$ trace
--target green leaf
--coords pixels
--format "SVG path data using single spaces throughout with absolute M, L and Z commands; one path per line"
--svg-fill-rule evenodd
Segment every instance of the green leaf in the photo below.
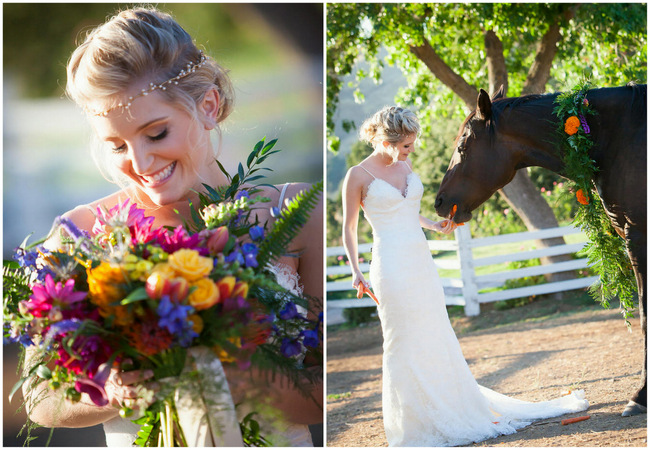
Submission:
M 26 377 L 22 378 L 15 383 L 10 392 L 8 397 L 9 401 L 10 402 L 11 402 L 13 397 L 15 394 L 21 387 L 28 378 Z
M 134 290 L 126 297 L 119 303 L 122 305 L 127 305 L 139 301 L 144 300 L 149 298 L 145 287 L 139 287 Z

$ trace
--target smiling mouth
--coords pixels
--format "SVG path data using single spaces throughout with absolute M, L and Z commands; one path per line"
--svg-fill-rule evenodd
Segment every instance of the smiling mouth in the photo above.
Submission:
M 151 187 L 156 186 L 164 182 L 171 177 L 173 173 L 177 163 L 173 161 L 173 163 L 169 165 L 163 169 L 150 176 L 145 176 L 144 174 L 141 178 L 147 186 Z

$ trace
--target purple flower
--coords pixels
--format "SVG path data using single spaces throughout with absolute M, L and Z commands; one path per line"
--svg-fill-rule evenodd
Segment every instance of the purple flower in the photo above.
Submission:
M 194 338 L 199 335 L 193 331 L 191 322 L 187 318 L 190 313 L 195 309 L 191 306 L 177 304 L 171 301 L 169 296 L 165 295 L 161 299 L 157 309 L 157 313 L 159 317 L 158 326 L 166 328 L 172 335 L 174 335 L 181 346 L 185 347 L 189 346 Z
M 249 229 L 249 235 L 253 241 L 255 241 L 260 240 L 264 238 L 264 228 L 261 226 L 254 226 Z
M 94 376 L 92 374 L 85 378 L 78 378 L 75 383 L 75 389 L 79 392 L 88 394 L 93 403 L 98 406 L 106 406 L 108 403 L 108 397 L 105 390 L 105 384 L 110 374 L 111 365 L 107 363 L 103 363 L 98 369 Z
M 285 320 L 289 320 L 295 318 L 304 318 L 297 310 L 295 303 L 291 302 L 287 302 L 284 308 L 279 314 L 280 319 Z
M 582 125 L 583 129 L 586 134 L 588 134 L 590 133 L 590 129 L 588 125 L 585 117 L 581 114 L 578 115 L 578 116 Z
M 285 337 L 282 342 L 281 347 L 281 352 L 285 357 L 289 358 L 298 355 L 302 351 L 302 347 L 300 343 L 296 340 Z
M 316 347 L 320 344 L 320 339 L 316 330 L 311 330 L 307 329 L 300 332 L 300 336 L 303 337 L 303 344 L 307 347 Z

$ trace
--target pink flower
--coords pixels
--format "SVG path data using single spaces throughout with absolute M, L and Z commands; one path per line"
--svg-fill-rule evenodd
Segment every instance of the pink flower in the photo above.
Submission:
M 510 211 L 510 209 L 509 208 L 505 208 L 503 212 L 504 212 L 504 215 L 508 215 Z
M 342 261 L 343 260 L 343 256 L 341 255 L 337 257 L 338 262 L 339 261 Z
M 545 192 L 546 191 L 545 187 L 542 187 L 541 190 L 541 192 Z
M 364 261 L 365 263 L 365 258 L 361 257 L 360 259 L 359 257 L 359 262 L 363 263 Z
M 552 195 L 551 194 L 551 191 L 547 191 L 546 194 L 548 196 Z
M 92 234 L 109 236 L 115 228 L 125 227 L 129 229 L 132 239 L 138 242 L 146 242 L 154 237 L 151 228 L 155 218 L 144 215 L 144 209 L 139 209 L 135 203 L 130 204 L 131 200 L 128 199 L 121 204 L 116 205 L 108 211 L 100 205 L 97 208 L 97 213 L 95 223 L 92 229 Z
M 21 302 L 24 308 L 36 317 L 47 317 L 54 306 L 58 307 L 53 309 L 58 312 L 60 307 L 70 306 L 86 298 L 86 292 L 74 292 L 74 286 L 75 282 L 74 279 L 69 279 L 63 284 L 60 282 L 55 283 L 51 275 L 47 274 L 45 280 L 45 284 L 35 284 L 32 289 L 33 294 L 30 297 L 29 301 Z
M 162 249 L 166 252 L 171 254 L 180 249 L 193 249 L 199 251 L 200 254 L 204 256 L 208 254 L 208 249 L 199 247 L 200 234 L 195 234 L 191 235 L 181 226 L 179 226 L 172 232 L 165 228 L 161 228 L 157 230 L 156 242 L 162 247 Z
M 227 227 L 223 226 L 212 230 L 205 230 L 201 232 L 202 236 L 207 240 L 205 244 L 211 255 L 217 255 L 220 253 L 222 253 L 229 239 L 229 235 Z

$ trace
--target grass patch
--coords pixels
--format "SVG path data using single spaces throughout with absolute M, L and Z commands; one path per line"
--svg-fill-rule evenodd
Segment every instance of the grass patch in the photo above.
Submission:
M 351 392 L 344 392 L 346 393 L 332 394 L 328 394 L 327 396 L 327 400 L 337 400 L 351 397 L 352 396 Z

